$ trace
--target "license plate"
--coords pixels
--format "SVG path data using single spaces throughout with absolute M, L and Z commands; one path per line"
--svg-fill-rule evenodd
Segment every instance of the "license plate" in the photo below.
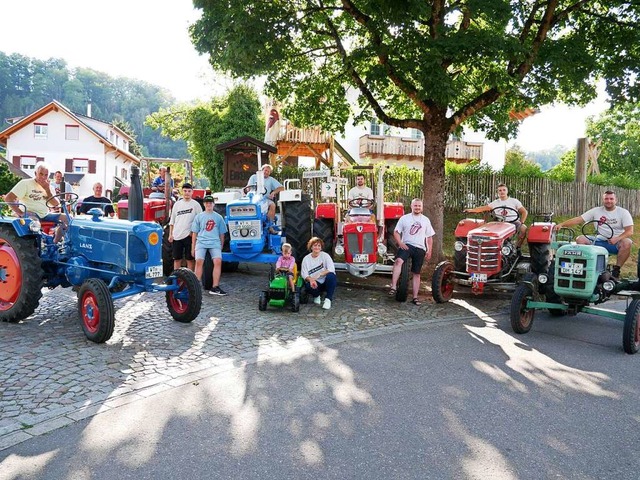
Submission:
M 487 281 L 487 274 L 477 273 L 473 273 L 471 276 L 471 280 L 474 282 L 482 283 L 486 283 Z
M 369 258 L 370 257 L 366 254 L 354 254 L 353 257 L 353 262 L 356 263 L 364 263 L 368 262 Z
M 160 266 L 151 266 L 146 268 L 145 275 L 146 278 L 157 278 L 162 276 L 163 274 L 163 269 L 162 265 L 158 265 Z
M 565 274 L 569 274 L 580 275 L 583 273 L 583 264 L 564 262 L 561 265 L 561 270 L 560 268 L 561 273 Z

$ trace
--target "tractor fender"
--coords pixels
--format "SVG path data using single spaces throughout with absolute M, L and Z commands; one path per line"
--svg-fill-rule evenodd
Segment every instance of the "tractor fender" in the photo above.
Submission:
M 387 220 L 394 219 L 398 219 L 404 215 L 404 207 L 402 203 L 394 202 L 384 202 L 384 219 Z
M 19 237 L 23 237 L 27 236 L 34 235 L 34 232 L 30 230 L 30 225 L 32 221 L 31 218 L 20 218 L 8 217 L 0 218 L 0 224 L 10 224 L 14 228 L 15 232 Z
M 466 218 L 459 221 L 455 229 L 454 236 L 457 238 L 466 238 L 469 231 L 470 231 L 484 224 L 486 222 L 482 219 L 470 218 Z
M 536 223 L 532 225 L 528 228 L 527 235 L 527 239 L 528 243 L 550 243 L 555 223 L 552 222 L 548 223 Z
M 319 203 L 316 208 L 315 218 L 336 219 L 338 218 L 338 205 L 335 203 Z

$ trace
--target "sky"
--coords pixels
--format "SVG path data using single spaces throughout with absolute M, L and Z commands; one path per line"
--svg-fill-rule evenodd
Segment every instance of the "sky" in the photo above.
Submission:
M 111 0 L 107 2 L 95 2 L 84 0 L 23 0 L 3 3 L 0 27 L 0 51 L 8 54 L 15 53 L 40 59 L 63 58 L 70 67 L 87 67 L 117 77 L 122 76 L 142 80 L 166 88 L 179 101 L 210 98 L 224 93 L 230 85 L 229 79 L 222 79 L 214 74 L 205 57 L 197 54 L 188 36 L 188 28 L 200 15 L 190 0 Z M 578 138 L 584 136 L 586 116 L 598 114 L 606 108 L 605 100 L 601 97 L 585 108 L 571 108 L 564 106 L 543 106 L 539 114 L 523 121 L 518 138 L 509 143 L 516 143 L 525 151 L 551 150 L 556 144 L 574 148 Z

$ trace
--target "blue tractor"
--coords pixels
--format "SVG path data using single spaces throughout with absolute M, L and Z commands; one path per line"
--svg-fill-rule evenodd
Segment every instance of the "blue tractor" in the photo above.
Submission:
M 68 228 L 62 241 L 56 244 L 49 230 L 52 226 L 26 215 L 21 218 L 0 215 L 0 319 L 9 322 L 17 322 L 30 316 L 38 306 L 43 288 L 70 287 L 77 291 L 79 316 L 84 333 L 89 340 L 98 343 L 106 342 L 113 334 L 115 323 L 114 300 L 146 292 L 165 292 L 167 309 L 176 321 L 187 323 L 193 321 L 200 312 L 202 300 L 200 283 L 194 273 L 184 268 L 176 270 L 162 282 L 157 282 L 163 276 L 162 253 L 162 227 L 156 223 L 136 220 L 142 216 L 141 208 L 131 208 L 128 220 L 105 218 L 101 209 L 93 208 L 87 216 L 72 217 L 69 213 L 73 202 L 67 203 L 69 196 L 77 198 L 72 192 L 58 195 L 63 212 L 68 221 Z M 142 203 L 139 175 L 135 167 L 132 176 L 132 190 L 139 192 L 136 204 L 141 207 Z

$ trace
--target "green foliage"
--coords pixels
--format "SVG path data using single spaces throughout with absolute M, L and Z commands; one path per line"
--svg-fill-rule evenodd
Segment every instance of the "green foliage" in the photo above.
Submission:
M 90 102 L 92 106 L 92 117 L 107 122 L 119 122 L 126 121 L 135 135 L 144 155 L 181 158 L 186 155 L 186 145 L 182 142 L 177 142 L 161 137 L 159 133 L 144 125 L 145 118 L 151 113 L 174 102 L 173 97 L 160 87 L 141 81 L 122 77 L 114 78 L 104 73 L 85 68 L 70 69 L 65 60 L 52 58 L 47 60 L 41 60 L 16 54 L 6 55 L 0 51 L 0 119 L 23 116 L 29 114 L 54 100 L 58 100 L 73 112 L 84 115 Z
M 505 157 L 505 164 L 502 171 L 504 175 L 512 176 L 531 177 L 542 177 L 543 173 L 540 168 L 540 166 L 527 159 L 524 152 L 517 145 L 507 150 Z
M 576 149 L 566 152 L 561 158 L 560 163 L 555 166 L 546 173 L 546 176 L 551 179 L 562 182 L 573 182 L 575 179 L 575 169 Z
M 621 171 L 626 175 L 638 176 L 640 172 L 640 103 L 626 103 L 617 106 L 603 113 L 596 118 L 590 118 L 587 122 L 587 135 L 594 141 L 600 141 L 600 147 L 601 151 L 598 160 L 601 173 L 616 177 Z
M 200 169 L 208 179 L 212 191 L 220 191 L 223 187 L 223 153 L 216 150 L 218 145 L 242 136 L 251 136 L 260 140 L 264 134 L 261 106 L 256 92 L 249 86 L 240 84 L 235 86 L 225 95 L 214 99 L 209 104 L 187 105 L 178 105 L 158 111 L 148 117 L 147 123 L 151 128 L 160 129 L 165 136 L 186 141 L 190 153 L 196 168 Z
M 7 165 L 3 163 L 0 163 L 0 193 L 6 193 L 10 191 L 13 187 L 20 179 L 20 178 L 12 173 Z
M 477 176 L 488 175 L 495 173 L 489 164 L 483 164 L 478 160 L 473 160 L 466 164 L 459 164 L 454 162 L 446 161 L 445 166 L 445 171 L 446 175 L 455 174 L 464 174 Z
M 553 148 L 531 152 L 527 152 L 526 157 L 531 161 L 539 165 L 542 171 L 548 171 L 559 163 L 560 163 L 561 157 L 567 152 L 568 148 L 562 145 L 555 145 Z

